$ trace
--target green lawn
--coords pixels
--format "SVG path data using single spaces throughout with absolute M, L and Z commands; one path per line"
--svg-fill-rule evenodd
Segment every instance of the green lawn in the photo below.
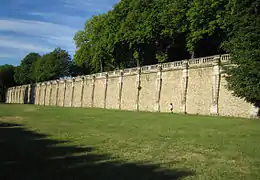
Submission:
M 260 122 L 256 120 L 241 119 L 220 117 L 192 116 L 159 113 L 131 112 L 125 112 L 95 109 L 61 108 L 34 106 L 28 105 L 0 105 L 0 180 L 11 179 L 38 180 L 44 179 L 49 180 L 65 179 L 72 180 L 90 180 L 94 179 L 103 180 L 127 179 L 132 180 L 159 179 L 203 179 L 207 180 L 220 179 L 250 179 L 255 180 L 260 178 Z

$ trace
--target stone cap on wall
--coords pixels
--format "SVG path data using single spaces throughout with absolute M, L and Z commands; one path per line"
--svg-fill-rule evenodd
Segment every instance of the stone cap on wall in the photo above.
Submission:
M 208 66 L 214 66 L 216 63 L 216 59 L 222 64 L 229 64 L 230 62 L 230 55 L 228 54 L 225 54 L 221 55 L 217 55 L 205 57 L 191 59 L 187 59 L 179 61 L 164 63 L 145 66 L 139 67 L 129 68 L 125 69 L 106 72 L 99 73 L 88 75 L 74 77 L 70 77 L 62 78 L 56 80 L 44 82 L 36 83 L 36 86 L 42 86 L 48 84 L 53 84 L 69 82 L 76 82 L 80 81 L 84 79 L 102 78 L 106 78 L 107 74 L 110 77 L 119 77 L 123 74 L 124 75 L 135 75 L 139 73 L 140 70 L 142 74 L 143 73 L 150 73 L 157 72 L 159 67 L 161 67 L 162 71 L 173 70 L 183 69 L 183 64 L 187 63 L 189 68 L 196 68 Z M 30 85 L 24 85 L 21 87 L 26 87 Z M 13 88 L 8 88 L 11 89 Z

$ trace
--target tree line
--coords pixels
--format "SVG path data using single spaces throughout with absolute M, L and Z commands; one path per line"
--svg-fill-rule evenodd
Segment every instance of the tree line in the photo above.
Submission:
M 231 54 L 234 66 L 225 67 L 224 69 L 228 75 L 227 79 L 228 83 L 228 88 L 233 91 L 235 95 L 255 104 L 260 107 L 260 18 L 259 14 L 260 10 L 260 0 L 122 0 L 114 5 L 113 9 L 106 13 L 94 16 L 85 22 L 84 29 L 79 31 L 75 34 L 74 39 L 77 49 L 72 60 L 66 51 L 60 49 L 56 49 L 52 52 L 41 57 L 36 53 L 32 53 L 28 55 L 21 61 L 21 65 L 15 69 L 13 78 L 16 84 L 22 84 L 31 83 L 60 78 L 66 76 L 74 76 L 93 73 L 166 62 L 225 53 Z M 37 59 L 32 61 L 26 59 Z
M 52 51 L 41 56 L 38 53 L 32 52 L 25 56 L 21 61 L 19 66 L 15 67 L 11 65 L 6 65 L 0 66 L 0 97 L 2 101 L 4 101 L 5 95 L 7 88 L 12 86 L 19 85 L 32 84 L 40 82 L 58 79 L 62 77 L 66 77 L 71 75 L 72 65 L 72 61 L 70 56 L 67 51 L 60 48 L 57 48 Z

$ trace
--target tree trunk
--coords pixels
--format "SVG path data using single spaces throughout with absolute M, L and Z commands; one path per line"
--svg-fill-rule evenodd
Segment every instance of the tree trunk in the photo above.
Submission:
M 101 74 L 103 71 L 103 62 L 101 58 L 100 60 L 100 68 Z
M 195 57 L 195 52 L 193 50 L 191 54 L 191 59 L 194 59 Z

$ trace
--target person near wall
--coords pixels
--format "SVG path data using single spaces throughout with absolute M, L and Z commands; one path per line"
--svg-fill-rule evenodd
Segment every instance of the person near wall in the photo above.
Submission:
M 170 103 L 170 110 L 172 114 L 173 112 L 173 105 L 174 104 Z

